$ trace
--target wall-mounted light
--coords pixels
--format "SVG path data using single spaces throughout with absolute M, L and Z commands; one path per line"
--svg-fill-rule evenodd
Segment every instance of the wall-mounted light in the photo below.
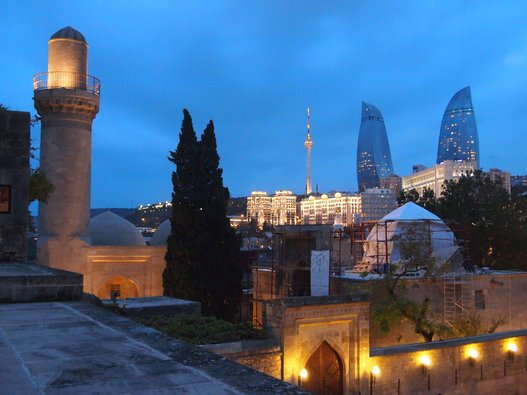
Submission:
M 429 357 L 427 355 L 423 354 L 419 359 L 419 362 L 422 367 L 423 375 L 426 375 L 428 367 L 431 365 L 431 361 Z
M 507 351 L 508 357 L 512 362 L 514 359 L 514 355 L 518 350 L 518 348 L 516 344 L 512 342 L 509 342 L 507 345 Z
M 299 386 L 302 387 L 302 385 L 303 381 L 307 380 L 308 376 L 308 371 L 304 368 L 300 371 L 299 376 Z
M 479 355 L 478 351 L 472 348 L 468 350 L 468 353 L 470 366 L 473 367 L 476 359 L 477 359 Z

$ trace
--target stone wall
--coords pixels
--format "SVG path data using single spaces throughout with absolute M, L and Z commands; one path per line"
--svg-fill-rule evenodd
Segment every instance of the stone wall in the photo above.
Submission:
M 93 294 L 102 299 L 110 298 L 108 283 L 114 282 L 121 285 L 132 285 L 136 291 L 130 294 L 123 294 L 128 287 L 123 287 L 121 297 L 134 297 L 157 296 L 163 295 L 162 273 L 166 265 L 164 258 L 166 251 L 166 247 L 148 246 L 90 246 L 79 238 L 59 236 L 48 239 L 38 247 L 41 260 L 48 266 L 60 269 L 82 274 L 84 278 L 84 292 Z
M 489 328 L 494 320 L 501 319 L 501 323 L 495 330 L 499 332 L 527 328 L 527 312 L 524 307 L 525 300 L 527 300 L 527 273 L 508 271 L 490 271 L 486 273 L 464 276 L 464 282 L 465 302 L 464 306 L 469 314 L 476 315 L 480 318 L 484 328 Z M 390 325 L 390 333 L 383 333 L 377 324 L 372 320 L 370 330 L 370 343 L 372 347 L 382 347 L 423 342 L 423 338 L 415 334 L 412 326 L 405 322 L 398 324 Z M 444 314 L 444 280 L 440 279 L 434 283 L 417 280 L 408 280 L 408 293 L 415 301 L 422 301 L 427 295 L 431 300 L 430 312 L 442 321 Z M 356 282 L 349 280 L 341 279 L 340 289 L 342 293 L 357 291 L 357 284 L 364 284 L 364 281 Z M 484 306 L 480 305 L 476 306 L 476 291 L 483 293 Z M 333 278 L 331 289 L 338 290 L 337 280 Z
M 27 260 L 28 205 L 29 201 L 29 164 L 30 142 L 30 114 L 26 112 L 0 110 L 0 246 L 0 262 L 23 262 Z
M 369 354 L 369 303 L 363 296 L 356 296 L 347 295 L 343 296 L 292 297 L 269 301 L 265 306 L 264 315 L 264 326 L 272 336 L 280 342 L 283 353 L 283 380 L 293 384 L 298 384 L 299 376 L 302 369 L 306 367 L 310 359 L 319 349 L 323 344 L 327 344 L 338 356 L 342 364 L 342 377 L 344 393 L 360 392 L 361 374 L 368 368 Z
M 527 386 L 527 330 L 519 330 L 422 344 L 372 349 L 370 353 L 370 372 L 375 365 L 381 372 L 370 381 L 370 393 L 395 394 L 447 394 L 466 394 L 470 393 L 485 394 L 525 393 Z M 507 348 L 510 343 L 517 346 L 517 352 L 510 352 Z M 469 353 L 470 349 L 477 352 L 476 358 L 470 358 Z M 422 365 L 423 357 L 429 358 L 429 366 Z
M 273 340 L 248 340 L 236 342 L 201 346 L 209 351 L 222 356 L 228 359 L 278 379 L 282 379 L 282 353 L 279 345 Z

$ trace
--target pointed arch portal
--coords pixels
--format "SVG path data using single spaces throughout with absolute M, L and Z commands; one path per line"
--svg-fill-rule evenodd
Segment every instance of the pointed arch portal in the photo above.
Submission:
M 343 394 L 343 365 L 341 359 L 336 351 L 325 341 L 324 341 L 310 357 L 305 367 L 308 373 L 308 379 L 302 383 L 302 387 L 314 393 L 321 395 L 338 395 Z

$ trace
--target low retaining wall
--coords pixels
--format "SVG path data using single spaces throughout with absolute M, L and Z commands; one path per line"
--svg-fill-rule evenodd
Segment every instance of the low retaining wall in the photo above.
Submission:
M 282 379 L 282 353 L 279 346 L 275 341 L 263 340 L 248 340 L 235 342 L 200 346 L 209 351 L 222 356 L 228 359 L 278 379 Z
M 370 349 L 370 370 L 376 366 L 380 369 L 377 375 L 370 373 L 370 392 L 382 394 L 412 394 L 445 393 L 462 394 L 471 393 L 486 394 L 509 393 L 527 393 L 527 330 L 518 330 L 449 340 L 401 346 Z M 509 347 L 517 349 L 511 352 Z

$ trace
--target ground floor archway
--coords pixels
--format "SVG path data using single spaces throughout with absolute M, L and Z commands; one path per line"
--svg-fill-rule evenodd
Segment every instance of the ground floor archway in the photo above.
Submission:
M 136 283 L 129 279 L 125 277 L 121 276 L 116 276 L 99 287 L 95 295 L 101 299 L 110 299 L 112 292 L 116 293 L 116 297 L 122 299 L 126 298 L 139 297 L 140 295 L 139 288 Z
M 314 393 L 321 395 L 339 395 L 343 394 L 343 366 L 341 358 L 335 350 L 324 340 L 322 343 L 315 351 L 308 360 L 305 367 L 308 373 L 308 378 L 302 383 L 302 387 Z

